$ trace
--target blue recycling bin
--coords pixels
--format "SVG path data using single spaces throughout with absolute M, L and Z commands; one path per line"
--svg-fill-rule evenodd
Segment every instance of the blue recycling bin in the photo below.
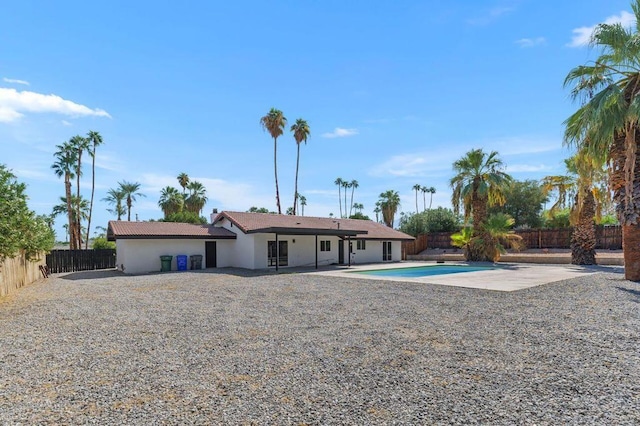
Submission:
M 177 255 L 176 258 L 177 266 L 177 270 L 180 271 L 185 271 L 189 268 L 186 267 L 188 266 L 187 261 L 187 255 Z

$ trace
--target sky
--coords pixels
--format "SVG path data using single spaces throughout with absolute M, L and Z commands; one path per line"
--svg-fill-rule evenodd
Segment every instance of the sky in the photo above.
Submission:
M 634 25 L 629 0 L 445 0 L 392 2 L 373 0 L 191 2 L 149 1 L 22 1 L 4 3 L 0 15 L 0 161 L 28 185 L 29 206 L 39 214 L 49 214 L 64 193 L 64 183 L 51 170 L 56 145 L 94 129 L 105 138 L 96 158 L 96 191 L 93 224 L 105 227 L 112 218 L 102 198 L 121 181 L 140 182 L 143 195 L 133 204 L 132 219 L 147 220 L 163 217 L 157 204 L 161 189 L 169 185 L 179 188 L 176 176 L 183 172 L 206 185 L 208 201 L 202 214 L 208 217 L 212 209 L 244 211 L 254 206 L 276 210 L 273 162 L 273 140 L 258 122 L 273 106 L 283 111 L 290 124 L 278 141 L 278 174 L 283 211 L 293 204 L 296 143 L 288 128 L 299 117 L 308 121 L 312 135 L 300 148 L 299 193 L 307 197 L 306 216 L 340 215 L 336 178 L 359 181 L 353 201 L 364 205 L 363 213 L 371 217 L 381 191 L 398 190 L 403 212 L 415 212 L 415 184 L 436 188 L 432 207 L 451 207 L 452 163 L 473 148 L 498 151 L 508 173 L 520 181 L 562 173 L 571 149 L 563 147 L 563 122 L 577 107 L 562 84 L 570 69 L 594 59 L 598 53 L 587 46 L 594 26 L 605 21 Z M 90 197 L 91 169 L 87 161 L 81 183 L 82 195 Z M 56 230 L 61 239 L 65 217 L 57 217 Z

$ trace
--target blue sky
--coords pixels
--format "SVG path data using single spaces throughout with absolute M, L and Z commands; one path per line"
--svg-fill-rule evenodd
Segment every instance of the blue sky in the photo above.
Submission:
M 596 56 L 584 45 L 593 26 L 603 21 L 631 23 L 629 1 L 537 0 L 380 1 L 170 2 L 21 1 L 4 3 L 0 21 L 0 161 L 28 185 L 31 209 L 48 214 L 64 191 L 64 184 L 50 170 L 56 145 L 90 130 L 100 131 L 105 141 L 97 156 L 95 224 L 104 226 L 111 219 L 101 198 L 121 180 L 141 182 L 144 195 L 133 207 L 141 221 L 163 216 L 157 205 L 161 187 L 178 186 L 175 178 L 181 171 L 206 184 L 209 199 L 204 212 L 207 217 L 212 208 L 243 211 L 254 205 L 275 210 L 272 139 L 261 128 L 258 121 L 272 106 L 281 109 L 292 124 L 298 117 L 308 120 L 312 133 L 307 145 L 302 145 L 299 190 L 309 200 L 304 214 L 323 216 L 339 213 L 337 188 L 333 183 L 337 177 L 360 182 L 353 201 L 363 204 L 370 217 L 379 193 L 392 188 L 400 193 L 403 212 L 415 211 L 414 184 L 436 187 L 432 205 L 450 207 L 451 164 L 471 148 L 497 150 L 515 179 L 534 179 L 563 172 L 563 160 L 571 153 L 562 147 L 563 121 L 575 108 L 562 84 L 568 70 Z M 292 204 L 296 148 L 290 132 L 278 139 L 278 168 L 283 209 Z M 90 193 L 90 168 L 86 168 L 81 187 L 87 197 Z M 59 236 L 64 218 L 57 219 Z

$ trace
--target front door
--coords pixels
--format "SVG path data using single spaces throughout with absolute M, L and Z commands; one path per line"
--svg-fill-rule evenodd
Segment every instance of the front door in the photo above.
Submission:
M 205 268 L 213 268 L 217 267 L 217 249 L 216 242 L 215 241 L 211 242 L 205 242 L 205 263 L 206 261 Z
M 383 241 L 383 261 L 391 261 L 392 259 L 392 244 L 389 240 L 388 242 L 384 241 Z
M 338 243 L 339 258 L 338 261 L 339 264 L 344 264 L 344 240 L 339 240 Z

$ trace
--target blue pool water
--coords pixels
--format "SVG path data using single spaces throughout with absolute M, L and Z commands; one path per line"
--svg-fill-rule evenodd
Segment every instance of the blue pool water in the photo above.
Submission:
M 494 270 L 499 268 L 492 266 L 477 266 L 455 265 L 436 265 L 432 266 L 412 267 L 386 269 L 378 270 L 356 271 L 352 272 L 358 274 L 367 275 L 393 277 L 420 277 L 451 274 L 469 272 L 488 270 Z

